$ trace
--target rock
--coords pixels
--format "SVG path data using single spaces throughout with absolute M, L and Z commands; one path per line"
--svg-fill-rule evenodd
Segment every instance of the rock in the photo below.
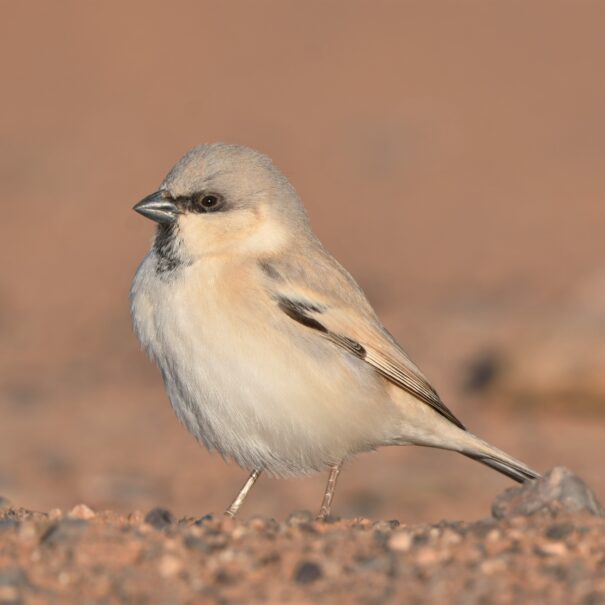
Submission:
M 499 519 L 517 516 L 526 516 L 541 512 L 567 512 L 571 513 L 586 512 L 600 516 L 605 515 L 605 511 L 593 493 L 587 486 L 582 479 L 564 467 L 559 466 L 554 468 L 538 480 L 528 482 L 518 487 L 509 489 L 497 497 L 492 507 L 492 514 L 494 518 Z
M 213 547 L 209 544 L 202 538 L 197 536 L 192 535 L 188 535 L 184 538 L 183 542 L 186 548 L 193 550 L 197 550 L 205 554 L 213 552 Z
M 22 568 L 16 567 L 8 567 L 0 570 L 0 586 L 6 586 L 8 585 L 18 587 L 25 587 L 30 585 L 28 577 L 26 573 Z
M 63 511 L 58 508 L 54 508 L 48 511 L 48 519 L 52 521 L 58 521 L 62 519 L 63 517 Z
M 548 556 L 563 556 L 567 554 L 568 550 L 567 546 L 561 542 L 548 542 L 538 546 L 538 552 L 543 555 Z
M 0 531 L 12 529 L 16 528 L 19 524 L 17 520 L 13 518 L 7 517 L 3 518 L 0 518 Z
M 13 586 L 9 585 L 6 586 L 0 585 L 0 602 L 3 605 L 23 605 L 23 601 L 19 597 L 19 590 Z
M 373 524 L 373 536 L 376 543 L 384 545 L 388 543 L 394 531 L 399 525 L 399 521 L 378 521 Z
M 605 594 L 596 592 L 590 592 L 582 602 L 582 605 L 605 605 Z
M 158 569 L 160 574 L 163 578 L 171 578 L 177 575 L 183 569 L 183 564 L 181 560 L 173 555 L 168 554 L 163 556 L 160 560 L 158 565 Z
M 80 519 L 74 519 L 66 518 L 51 525 L 42 535 L 40 539 L 41 544 L 47 545 L 70 544 L 77 542 L 88 525 L 88 521 Z
M 149 524 L 156 529 L 161 530 L 166 528 L 175 523 L 175 518 L 169 510 L 160 507 L 156 507 L 147 513 L 144 519 L 145 523 Z
M 555 540 L 560 540 L 565 538 L 574 531 L 574 527 L 572 523 L 555 523 L 546 530 L 545 535 L 548 539 Z
M 411 548 L 413 541 L 412 535 L 406 531 L 396 531 L 391 537 L 388 542 L 389 548 L 395 551 L 403 552 L 407 552 Z
M 304 561 L 299 564 L 294 575 L 294 580 L 300 584 L 309 584 L 314 582 L 320 578 L 323 574 L 321 567 L 316 563 L 308 561 Z
M 69 511 L 68 516 L 70 518 L 88 520 L 95 518 L 96 514 L 91 508 L 84 504 L 80 504 L 75 506 Z
M 301 511 L 295 511 L 289 515 L 286 521 L 287 525 L 296 526 L 298 525 L 312 523 L 314 519 L 314 515 L 309 511 L 303 510 Z
M 383 532 L 389 532 L 399 527 L 401 523 L 397 520 L 382 520 L 380 521 L 374 522 L 373 527 L 375 530 Z
M 286 525 L 304 532 L 311 533 L 316 533 L 320 530 L 320 524 L 316 523 L 314 515 L 308 511 L 297 511 L 291 514 L 290 514 L 286 521 Z M 327 525 L 326 523 L 322 523 L 321 525 Z M 326 520 L 331 522 L 331 519 Z

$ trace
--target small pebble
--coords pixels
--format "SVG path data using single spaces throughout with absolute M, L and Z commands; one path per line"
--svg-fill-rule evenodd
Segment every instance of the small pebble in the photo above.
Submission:
M 2 605 L 6 604 L 11 605 L 21 605 L 22 601 L 19 598 L 19 592 L 17 588 L 13 586 L 9 585 L 0 586 L 0 602 Z
M 380 531 L 390 531 L 395 529 L 400 526 L 400 522 L 397 520 L 382 520 L 374 523 L 373 528 Z
M 68 514 L 68 517 L 77 519 L 90 520 L 96 517 L 96 513 L 90 508 L 84 504 L 78 504 L 71 509 Z
M 314 520 L 314 515 L 310 511 L 306 511 L 297 511 L 289 515 L 286 520 L 286 524 L 294 526 L 302 524 L 312 523 Z
M 160 507 L 156 507 L 147 513 L 144 519 L 145 523 L 149 524 L 156 529 L 162 530 L 175 523 L 175 518 L 169 510 Z
M 546 530 L 545 535 L 548 538 L 552 540 L 560 540 L 568 536 L 574 530 L 574 526 L 570 523 L 557 523 L 552 525 Z
M 19 524 L 17 520 L 12 518 L 0 518 L 0 531 L 5 530 L 16 528 Z
M 129 523 L 133 525 L 139 525 L 143 523 L 144 521 L 144 516 L 142 512 L 138 510 L 136 510 L 129 514 L 127 518 Z
M 553 556 L 562 556 L 568 553 L 568 548 L 564 543 L 560 542 L 548 542 L 539 546 L 539 549 L 543 554 Z
M 506 567 L 504 560 L 500 559 L 489 559 L 484 561 L 480 565 L 480 571 L 487 575 L 499 574 L 505 571 Z
M 446 546 L 451 545 L 459 544 L 462 540 L 462 538 L 459 534 L 454 531 L 450 529 L 445 529 L 442 534 L 441 539 L 441 543 Z
M 391 550 L 401 552 L 405 552 L 409 551 L 412 545 L 413 541 L 412 535 L 409 532 L 397 531 L 389 538 L 388 545 Z
M 40 539 L 40 543 L 46 545 L 54 545 L 71 543 L 75 543 L 80 537 L 82 533 L 88 525 L 88 521 L 80 519 L 64 518 L 50 525 L 42 535 Z
M 259 516 L 255 516 L 248 520 L 247 525 L 250 529 L 253 529 L 260 532 L 267 528 L 268 522 L 264 517 Z
M 160 559 L 158 567 L 160 575 L 164 578 L 171 578 L 177 575 L 181 571 L 183 567 L 183 563 L 180 559 L 173 555 L 165 555 Z
M 294 575 L 294 579 L 297 583 L 305 585 L 312 583 L 321 578 L 323 574 L 320 566 L 314 562 L 306 561 L 300 563 L 297 568 Z
M 605 593 L 593 591 L 588 594 L 582 602 L 582 605 L 605 605 Z
M 419 565 L 423 566 L 427 566 L 432 565 L 443 560 L 447 558 L 448 554 L 447 549 L 440 549 L 438 550 L 432 547 L 427 546 L 420 549 L 416 555 L 415 560 Z

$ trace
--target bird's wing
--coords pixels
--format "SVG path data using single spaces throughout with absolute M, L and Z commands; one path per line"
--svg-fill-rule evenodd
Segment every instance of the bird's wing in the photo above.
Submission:
M 446 406 L 424 376 L 382 326 L 368 306 L 353 306 L 343 299 L 335 298 L 332 291 L 328 296 L 321 292 L 290 282 L 273 289 L 271 294 L 274 302 L 283 313 L 306 329 L 315 331 L 319 337 L 324 338 L 368 364 L 383 378 L 411 394 L 459 427 L 465 429 L 463 425 Z

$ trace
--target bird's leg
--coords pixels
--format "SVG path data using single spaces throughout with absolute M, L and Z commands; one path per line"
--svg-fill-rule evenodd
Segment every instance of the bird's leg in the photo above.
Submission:
M 330 472 L 320 510 L 316 518 L 319 521 L 324 521 L 329 517 L 331 509 L 332 500 L 334 495 L 337 479 L 342 467 L 342 461 L 339 464 L 332 466 Z
M 238 494 L 224 514 L 229 517 L 235 517 L 238 511 L 246 497 L 260 475 L 261 473 L 261 469 L 254 469 L 241 489 Z

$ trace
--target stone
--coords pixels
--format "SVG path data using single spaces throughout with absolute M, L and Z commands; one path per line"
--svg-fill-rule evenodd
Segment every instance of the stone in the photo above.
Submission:
M 162 556 L 159 562 L 158 568 L 160 575 L 164 578 L 171 578 L 177 575 L 183 568 L 183 564 L 181 560 L 175 556 L 169 554 Z
M 77 542 L 88 525 L 88 521 L 80 519 L 75 519 L 65 518 L 51 525 L 42 535 L 40 539 L 40 543 L 46 545 L 68 544 Z
M 412 546 L 413 541 L 412 536 L 410 533 L 402 531 L 398 531 L 393 533 L 388 542 L 388 547 L 392 550 L 400 552 L 407 552 Z
M 574 531 L 574 526 L 570 523 L 555 523 L 548 528 L 545 533 L 546 537 L 552 540 L 560 540 L 566 537 Z
M 304 524 L 312 523 L 314 520 L 314 515 L 309 511 L 303 510 L 301 511 L 296 511 L 290 514 L 286 520 L 286 524 L 293 526 Z
M 519 487 L 508 489 L 497 497 L 492 507 L 492 514 L 494 518 L 499 519 L 521 516 L 527 516 L 540 512 L 556 513 L 561 512 L 573 513 L 584 512 L 600 516 L 605 515 L 605 511 L 595 496 L 582 479 L 563 466 L 559 466 L 554 468 L 539 479 L 527 482 Z
M 295 581 L 299 584 L 310 584 L 322 577 L 323 573 L 321 567 L 316 563 L 308 561 L 305 561 L 300 563 L 296 569 L 294 576 Z
M 147 513 L 144 519 L 145 523 L 149 524 L 156 529 L 162 530 L 175 523 L 175 518 L 169 510 L 160 507 L 156 507 Z
M 70 518 L 88 520 L 95 518 L 96 514 L 91 508 L 84 504 L 78 504 L 71 509 L 68 514 L 69 519 Z

